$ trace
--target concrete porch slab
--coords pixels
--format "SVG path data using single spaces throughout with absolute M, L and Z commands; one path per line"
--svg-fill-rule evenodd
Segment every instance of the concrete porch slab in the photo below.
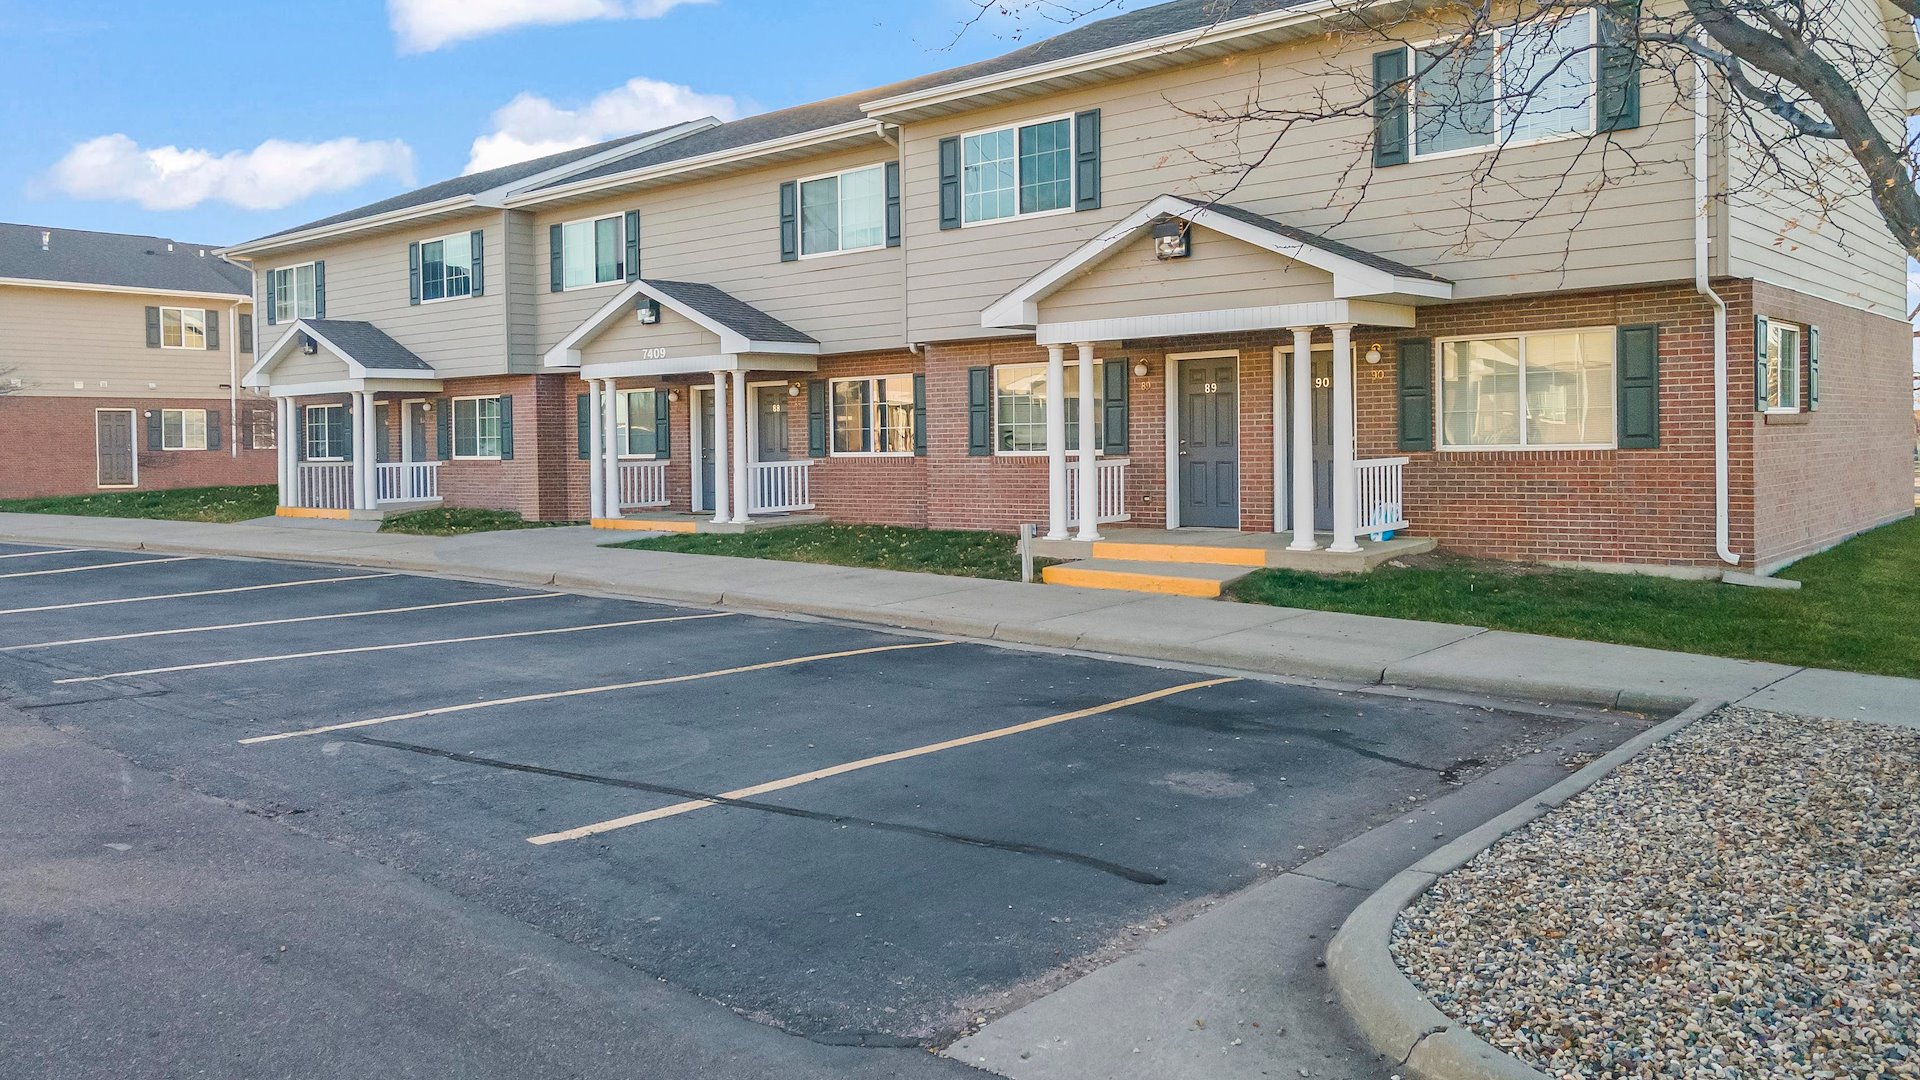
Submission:
M 1295 569 L 1321 573 L 1364 572 L 1397 558 L 1431 551 L 1437 543 L 1433 538 L 1401 535 L 1386 541 L 1375 541 L 1362 534 L 1359 553 L 1335 553 L 1326 549 L 1333 543 L 1331 534 L 1318 534 L 1319 549 L 1309 552 L 1288 551 L 1291 533 L 1261 533 L 1219 529 L 1182 529 L 1108 528 L 1100 541 L 1035 539 L 1032 546 L 1036 557 L 1071 560 L 1102 559 L 1229 565 Z

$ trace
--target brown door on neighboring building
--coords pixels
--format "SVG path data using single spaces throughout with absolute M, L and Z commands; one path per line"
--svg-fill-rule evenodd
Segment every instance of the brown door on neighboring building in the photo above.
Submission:
M 788 459 L 788 390 L 785 384 L 755 388 L 755 424 L 757 460 L 765 462 L 784 461 Z
M 96 410 L 97 462 L 97 484 L 103 487 L 125 487 L 135 485 L 136 468 L 134 442 L 135 414 L 133 410 Z
M 1181 526 L 1239 528 L 1239 504 L 1237 396 L 1237 361 L 1234 357 L 1185 359 L 1180 366 L 1180 522 Z

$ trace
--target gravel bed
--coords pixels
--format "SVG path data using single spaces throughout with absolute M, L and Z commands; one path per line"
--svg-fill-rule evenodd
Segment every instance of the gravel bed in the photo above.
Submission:
M 1399 918 L 1391 951 L 1422 993 L 1485 1040 L 1555 1077 L 1920 1077 L 1920 730 L 1727 709 L 1694 724 L 1442 879 Z

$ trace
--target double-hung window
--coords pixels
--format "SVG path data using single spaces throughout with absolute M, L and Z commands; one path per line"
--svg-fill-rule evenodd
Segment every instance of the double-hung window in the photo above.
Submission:
M 1071 210 L 1073 203 L 1073 176 L 1072 117 L 1063 117 L 973 134 L 962 137 L 962 223 L 975 223 L 1025 215 Z
M 800 255 L 804 257 L 841 252 L 859 251 L 883 247 L 886 241 L 885 166 L 877 165 L 799 182 Z
M 1508 336 L 1446 340 L 1440 345 L 1441 445 L 1445 449 L 1604 448 L 1615 445 L 1616 331 L 1612 327 Z
M 161 445 L 163 450 L 207 450 L 207 414 L 205 410 L 193 409 L 163 409 L 161 413 L 162 438 Z
M 288 322 L 302 318 L 315 318 L 317 314 L 316 271 L 312 262 L 295 266 L 275 269 L 271 272 L 269 283 L 276 322 Z
M 305 459 L 312 461 L 334 461 L 343 460 L 342 448 L 347 445 L 347 417 L 345 407 L 341 405 L 309 406 L 305 412 Z
M 617 405 L 617 444 L 622 457 L 648 458 L 657 454 L 655 390 L 648 389 L 619 391 Z
M 835 457 L 854 454 L 909 455 L 913 453 L 915 440 L 913 378 L 910 374 L 834 380 L 831 385 L 832 450 Z
M 562 226 L 563 287 L 567 289 L 582 288 L 624 280 L 624 223 L 621 215 L 569 222 Z
M 1597 95 L 1596 12 L 1587 9 L 1557 19 L 1541 18 L 1469 39 L 1439 42 L 1414 48 L 1413 151 L 1417 158 L 1594 132 Z
M 455 459 L 499 459 L 501 455 L 501 398 L 495 397 L 456 398 L 452 403 L 453 455 Z
M 460 233 L 420 244 L 421 279 L 421 302 L 427 302 L 469 296 L 472 292 L 472 272 L 473 258 L 471 233 Z
M 1044 453 L 1047 449 L 1046 434 L 1047 405 L 1051 389 L 1047 384 L 1047 364 L 1000 365 L 994 369 L 996 450 L 1004 454 Z M 1078 402 L 1080 368 L 1078 362 L 1068 362 L 1064 368 L 1065 385 L 1062 389 L 1066 414 L 1066 447 L 1069 454 L 1077 454 L 1079 449 Z M 1104 393 L 1103 362 L 1095 362 L 1095 446 L 1101 445 Z
M 1767 364 L 1765 380 L 1765 399 L 1767 411 L 1796 412 L 1800 410 L 1800 372 L 1802 351 L 1803 331 L 1799 326 L 1768 320 L 1766 350 Z
M 161 324 L 161 348 L 205 350 L 206 346 L 206 309 L 192 309 L 163 306 L 160 310 Z

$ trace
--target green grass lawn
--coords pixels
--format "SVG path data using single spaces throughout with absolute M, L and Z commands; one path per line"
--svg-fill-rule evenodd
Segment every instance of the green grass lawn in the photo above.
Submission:
M 190 488 L 166 490 L 111 492 L 84 495 L 33 499 L 0 500 L 0 512 L 33 513 L 214 522 L 233 522 L 274 515 L 277 504 L 277 486 L 271 485 Z
M 452 536 L 484 532 L 572 525 L 581 522 L 550 522 L 525 520 L 518 512 L 444 507 L 418 511 L 385 519 L 378 530 L 385 533 L 438 536 Z
M 1383 567 L 1369 574 L 1328 577 L 1283 570 L 1261 570 L 1228 588 L 1229 598 L 1246 602 L 1478 625 L 1492 628 L 1726 656 L 1920 678 L 1920 519 L 1909 519 L 1873 531 L 1828 552 L 1796 563 L 1778 576 L 1803 582 L 1798 591 L 1745 588 L 1717 583 L 1429 558 L 1416 568 Z
M 675 534 L 614 545 L 627 548 L 755 558 L 934 573 L 1006 580 L 1019 579 L 1020 563 L 1015 537 L 986 532 L 827 523 L 804 525 L 738 534 Z

